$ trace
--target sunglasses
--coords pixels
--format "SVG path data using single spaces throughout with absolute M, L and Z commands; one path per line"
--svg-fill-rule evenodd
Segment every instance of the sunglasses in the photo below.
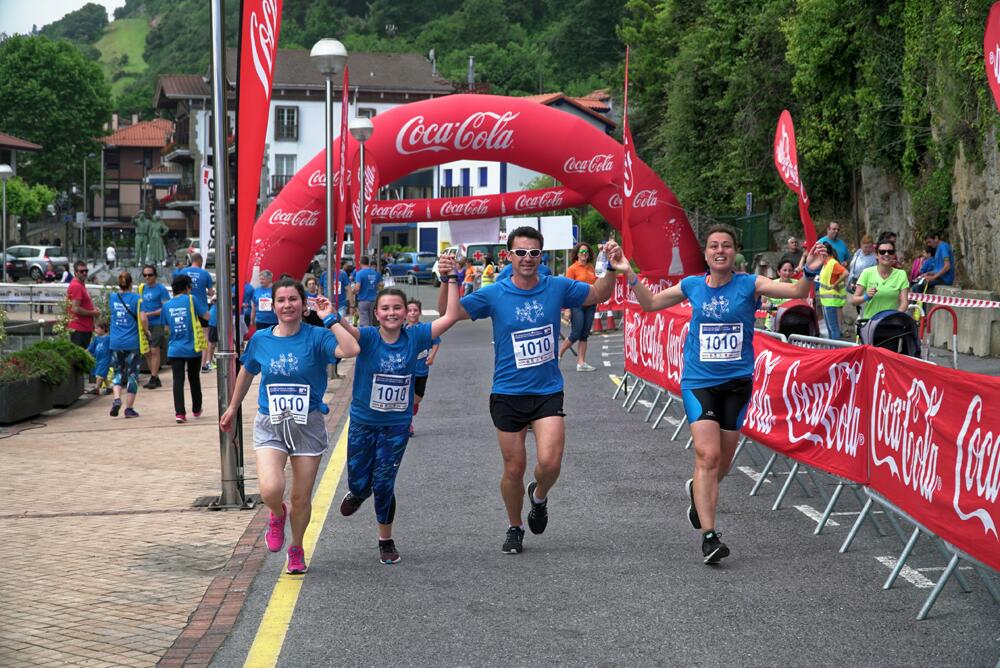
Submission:
M 89 272 L 90 271 L 86 268 L 76 269 L 76 273 L 84 274 L 88 274 Z
M 154 277 L 157 275 L 150 273 L 143 273 L 142 276 L 145 277 Z
M 539 249 L 524 249 L 520 248 L 518 249 L 513 249 L 512 253 L 518 257 L 522 258 L 526 256 L 529 256 L 533 258 L 537 258 L 541 255 L 542 251 Z
M 585 249 L 581 249 L 577 252 L 580 254 L 589 254 L 590 252 L 589 250 Z
M 894 255 L 896 251 L 889 249 L 880 249 L 877 251 L 879 255 Z

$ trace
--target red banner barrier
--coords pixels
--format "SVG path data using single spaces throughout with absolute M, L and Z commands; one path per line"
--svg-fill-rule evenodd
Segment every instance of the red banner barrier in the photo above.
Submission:
M 491 218 L 510 215 L 547 212 L 564 208 L 573 208 L 585 205 L 588 201 L 583 196 L 565 187 L 554 187 L 545 189 L 488 195 L 448 198 L 401 200 L 379 200 L 374 202 L 371 213 L 372 221 L 376 224 L 384 223 L 393 224 L 449 220 L 462 220 L 478 218 Z

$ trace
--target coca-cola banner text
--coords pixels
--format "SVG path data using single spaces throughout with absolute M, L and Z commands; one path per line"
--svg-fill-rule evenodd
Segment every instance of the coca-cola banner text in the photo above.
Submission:
M 365 145 L 365 160 L 375 174 L 366 181 L 366 190 L 377 194 L 379 187 L 423 168 L 463 158 L 511 163 L 556 177 L 564 187 L 561 203 L 555 192 L 507 193 L 498 202 L 511 215 L 520 207 L 529 213 L 566 207 L 570 191 L 591 204 L 615 226 L 620 226 L 621 195 L 613 168 L 623 149 L 615 140 L 582 119 L 528 99 L 485 95 L 455 95 L 398 106 L 373 118 L 374 133 Z M 634 258 L 645 272 L 679 277 L 702 269 L 703 258 L 687 218 L 674 195 L 649 167 L 639 160 L 634 166 L 635 196 L 629 221 L 635 245 Z M 289 224 L 285 220 L 309 220 L 310 216 L 299 212 L 324 211 L 321 189 L 309 187 L 310 177 L 324 168 L 325 157 L 322 151 L 292 178 L 260 218 L 254 228 L 252 261 L 277 273 L 300 275 L 325 237 L 323 225 Z M 482 218 L 483 203 L 454 202 L 447 207 L 449 216 L 436 219 Z M 376 202 L 367 207 L 366 215 L 404 216 L 412 208 L 432 206 L 427 200 L 412 207 Z M 331 148 L 339 155 L 339 138 Z M 486 207 L 496 206 L 492 198 Z
M 815 228 L 808 210 L 809 200 L 799 170 L 794 125 L 790 114 L 787 110 L 783 110 L 779 118 L 774 139 L 774 162 L 780 176 L 787 186 L 798 195 L 798 201 L 801 220 L 805 234 L 806 248 L 811 248 L 815 243 L 817 239 Z
M 586 198 L 564 187 L 555 187 L 546 189 L 489 195 L 432 199 L 398 200 L 379 200 L 374 202 L 371 212 L 373 223 L 397 224 L 401 223 L 490 218 L 529 213 L 540 213 L 554 210 L 584 206 L 587 202 Z
M 1000 108 L 1000 1 L 993 4 L 989 11 L 984 36 L 984 62 L 988 83 L 996 105 Z
M 620 273 L 616 278 L 614 291 L 608 300 L 597 307 L 596 311 L 600 312 L 613 311 L 624 311 L 628 303 L 630 290 L 627 284 L 627 278 Z

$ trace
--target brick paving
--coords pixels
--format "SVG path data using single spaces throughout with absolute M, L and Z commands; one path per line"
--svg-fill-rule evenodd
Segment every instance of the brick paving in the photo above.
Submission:
M 197 497 L 218 495 L 220 486 L 215 373 L 201 375 L 206 401 L 204 417 L 181 426 L 174 423 L 169 369 L 161 371 L 162 389 L 140 390 L 136 404 L 140 419 L 109 418 L 111 396 L 83 398 L 72 408 L 0 430 L 0 560 L 8 566 L 9 576 L 0 582 L 0 666 L 139 666 L 207 663 L 235 621 L 246 592 L 262 561 L 261 532 L 266 511 L 209 511 L 191 507 Z M 246 478 L 255 478 L 253 449 L 249 444 L 244 447 Z M 244 418 L 255 413 L 256 391 L 253 387 L 244 403 Z M 341 404 L 345 380 L 331 382 L 330 389 Z M 246 481 L 247 494 L 257 492 L 255 480 Z M 350 372 L 353 365 L 342 364 L 341 373 Z

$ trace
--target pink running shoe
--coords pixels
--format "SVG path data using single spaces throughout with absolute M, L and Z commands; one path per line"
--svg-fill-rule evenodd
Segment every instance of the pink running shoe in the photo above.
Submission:
M 268 549 L 272 552 L 278 552 L 282 547 L 284 540 L 284 527 L 287 514 L 287 506 L 282 502 L 282 508 L 283 514 L 280 516 L 276 516 L 272 513 L 269 514 L 269 524 L 265 536 L 265 541 Z
M 290 574 L 303 574 L 307 572 L 307 567 L 304 560 L 304 549 L 300 546 L 290 546 L 287 552 L 287 572 Z
M 187 421 L 186 415 L 182 413 L 177 413 L 179 414 L 175 414 L 175 419 L 176 423 L 181 424 L 186 423 Z

